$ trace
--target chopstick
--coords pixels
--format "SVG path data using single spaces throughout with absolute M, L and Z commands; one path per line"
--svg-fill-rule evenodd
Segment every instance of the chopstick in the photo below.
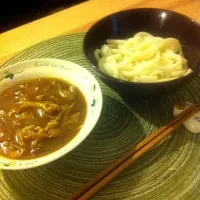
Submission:
M 100 173 L 93 179 L 85 185 L 79 189 L 67 198 L 67 200 L 85 200 L 91 197 L 96 193 L 109 182 L 113 180 L 113 179 L 127 168 L 136 160 L 146 152 L 156 145 L 158 143 L 176 129 L 180 126 L 189 118 L 193 115 L 200 109 L 200 105 L 193 105 L 186 110 L 176 118 L 170 122 L 166 125 L 163 126 L 154 132 L 146 138 L 140 142 L 134 147 L 129 150 L 123 155 L 121 156 L 112 163 L 104 170 Z

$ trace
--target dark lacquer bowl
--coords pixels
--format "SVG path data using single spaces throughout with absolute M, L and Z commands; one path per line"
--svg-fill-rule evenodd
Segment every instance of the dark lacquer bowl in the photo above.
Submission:
M 200 53 L 199 55 L 200 47 L 200 24 L 186 16 L 175 12 L 162 9 L 148 8 L 142 8 L 138 9 L 126 10 L 105 17 L 93 25 L 86 34 L 84 39 L 83 46 L 84 53 L 88 61 L 102 81 L 115 90 L 122 94 L 127 95 L 130 97 L 146 97 L 154 95 L 161 94 L 179 89 L 181 87 L 194 78 L 198 73 L 200 69 Z M 178 39 L 183 46 L 184 55 L 188 62 L 188 66 L 193 69 L 192 73 L 183 77 L 171 81 L 155 83 L 137 83 L 119 80 L 103 73 L 99 70 L 93 53 L 96 48 L 99 48 L 106 43 L 106 39 L 121 39 L 128 38 L 141 31 L 148 32 L 155 36 L 166 37 L 173 37 Z

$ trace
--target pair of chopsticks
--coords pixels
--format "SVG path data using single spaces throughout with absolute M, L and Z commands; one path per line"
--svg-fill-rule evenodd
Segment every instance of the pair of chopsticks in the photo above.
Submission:
M 121 173 L 127 168 L 135 161 L 146 152 L 148 151 L 162 140 L 180 126 L 189 118 L 193 115 L 200 109 L 200 105 L 193 105 L 187 109 L 181 114 L 176 118 L 167 124 L 157 130 L 150 135 L 139 143 L 134 147 L 127 151 L 127 152 L 112 163 L 104 170 L 100 173 L 93 179 L 74 193 L 67 198 L 67 200 L 84 200 L 88 199 L 94 195 L 103 187 Z

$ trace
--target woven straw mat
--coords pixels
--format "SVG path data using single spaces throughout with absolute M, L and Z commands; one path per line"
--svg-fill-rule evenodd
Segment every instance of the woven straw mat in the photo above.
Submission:
M 182 89 L 175 93 L 158 99 L 153 102 L 145 100 L 138 102 L 128 102 L 124 100 L 115 92 L 105 85 L 98 79 L 103 93 L 103 109 L 99 120 L 95 128 L 85 141 L 69 154 L 47 165 L 32 169 L 19 171 L 0 171 L 0 200 L 64 200 L 70 194 L 76 190 L 85 183 L 92 179 L 97 173 L 104 169 L 107 165 L 157 128 L 167 123 L 172 117 L 172 109 L 175 102 L 182 100 L 193 102 L 198 102 L 200 91 L 200 77 L 198 77 Z M 139 159 L 128 169 L 105 187 L 95 196 L 91 199 L 98 200 L 200 200 L 200 135 L 190 133 L 183 127 L 181 127 L 158 145 Z M 20 61 L 37 58 L 53 58 L 62 59 L 74 62 L 86 68 L 93 73 L 86 60 L 83 55 L 82 44 L 84 33 L 68 35 L 55 38 L 38 44 L 22 52 L 7 62 L 3 67 Z

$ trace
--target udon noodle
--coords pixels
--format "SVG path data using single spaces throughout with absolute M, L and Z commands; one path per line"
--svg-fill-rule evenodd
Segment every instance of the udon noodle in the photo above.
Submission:
M 119 40 L 110 39 L 106 40 L 107 43 L 102 46 L 101 49 L 96 49 L 94 52 L 95 59 L 97 60 L 99 69 L 103 72 L 111 76 L 122 80 L 134 82 L 160 82 L 172 80 L 188 74 L 193 71 L 189 68 L 188 69 L 187 61 L 184 57 L 181 45 L 177 39 L 173 38 L 167 38 L 155 37 L 150 34 L 146 32 L 139 32 L 129 39 Z

